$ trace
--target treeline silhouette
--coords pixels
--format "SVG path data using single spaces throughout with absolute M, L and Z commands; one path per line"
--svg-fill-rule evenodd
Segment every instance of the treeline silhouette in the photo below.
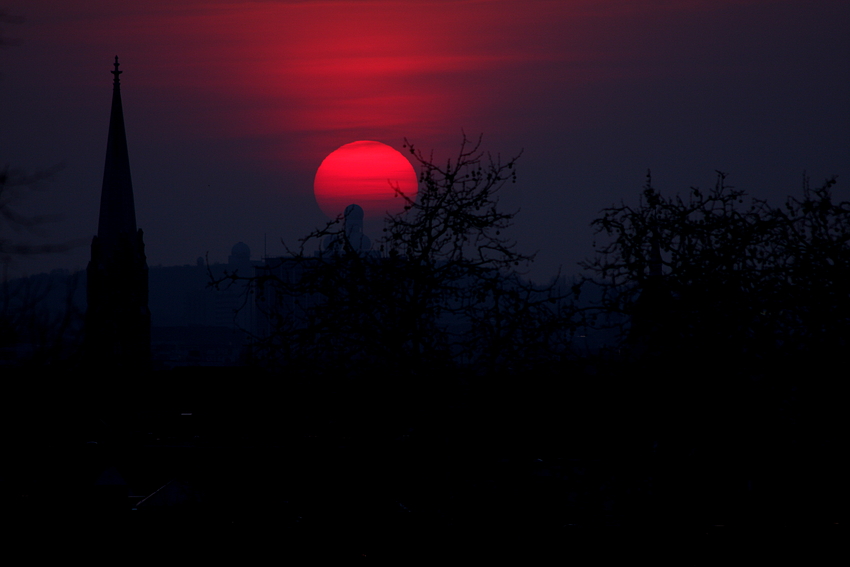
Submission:
M 519 252 L 508 234 L 514 215 L 499 208 L 498 191 L 514 179 L 517 162 L 487 155 L 477 141 L 463 140 L 459 154 L 444 166 L 407 144 L 421 169 L 420 192 L 404 214 L 390 218 L 382 236 L 369 248 L 346 217 L 310 234 L 285 259 L 267 259 L 254 275 L 231 273 L 212 278 L 215 287 L 245 286 L 258 317 L 246 367 L 178 369 L 141 376 L 89 376 L 82 367 L 56 389 L 38 394 L 25 372 L 6 373 L 21 392 L 7 397 L 6 425 L 25 431 L 7 454 L 20 464 L 6 502 L 15 513 L 49 510 L 50 450 L 28 461 L 31 446 L 52 446 L 74 472 L 69 486 L 85 487 L 65 499 L 75 511 L 89 511 L 99 527 L 115 518 L 153 534 L 165 526 L 186 530 L 185 518 L 204 529 L 282 538 L 294 554 L 361 558 L 364 553 L 407 545 L 396 556 L 501 556 L 505 549 L 471 545 L 480 533 L 529 541 L 562 541 L 561 557 L 616 542 L 625 558 L 635 550 L 623 543 L 667 545 L 672 536 L 706 552 L 702 559 L 709 565 L 743 542 L 816 532 L 829 542 L 844 509 L 838 495 L 841 439 L 841 358 L 847 341 L 850 204 L 832 200 L 833 179 L 774 208 L 728 186 L 721 173 L 715 188 L 667 198 L 647 183 L 637 205 L 613 205 L 595 221 L 599 250 L 572 285 L 531 283 L 522 272 L 534 257 Z M 588 351 L 584 337 L 614 328 L 620 339 Z M 48 431 L 46 414 L 66 424 L 60 437 Z M 127 481 L 114 483 L 114 469 Z
M 833 526 L 842 511 L 837 496 L 839 458 L 831 448 L 841 443 L 840 368 L 847 341 L 850 253 L 850 203 L 832 200 L 833 179 L 814 189 L 805 180 L 802 193 L 775 208 L 729 186 L 721 172 L 714 188 L 666 198 L 647 181 L 638 204 L 613 206 L 594 221 L 600 243 L 597 256 L 583 263 L 585 274 L 570 287 L 533 285 L 517 270 L 531 260 L 504 237 L 514 215 L 501 213 L 494 191 L 513 178 L 516 162 L 483 161 L 478 145 L 465 143 L 458 158 L 439 168 L 432 158 L 413 151 L 422 171 L 422 191 L 407 213 L 391 219 L 375 254 L 349 244 L 342 219 L 309 236 L 303 243 L 334 242 L 316 255 L 303 246 L 278 267 L 251 280 L 270 327 L 255 343 L 255 362 L 282 377 L 298 400 L 315 400 L 304 415 L 323 416 L 327 435 L 353 435 L 362 441 L 393 437 L 386 468 L 403 480 L 392 484 L 395 495 L 429 525 L 452 530 L 467 525 L 520 529 L 556 531 L 570 525 L 691 526 L 730 525 L 787 530 Z M 580 335 L 617 327 L 620 340 L 591 351 L 581 349 Z M 442 469 L 446 460 L 465 463 L 449 474 Z
M 632 358 L 676 354 L 687 357 L 710 355 L 712 359 L 734 359 L 754 371 L 773 360 L 805 357 L 810 362 L 828 359 L 846 349 L 850 319 L 850 279 L 850 203 L 832 201 L 833 178 L 814 190 L 805 179 L 802 198 L 789 197 L 781 207 L 771 207 L 767 202 L 755 200 L 745 204 L 746 194 L 727 185 L 724 174 L 719 173 L 715 188 L 705 191 L 693 188 L 687 198 L 662 196 L 652 185 L 649 175 L 638 207 L 623 205 L 608 208 L 592 225 L 609 240 L 601 246 L 597 257 L 582 264 L 589 273 L 584 282 L 602 289 L 598 312 L 618 316 L 630 328 L 625 344 Z

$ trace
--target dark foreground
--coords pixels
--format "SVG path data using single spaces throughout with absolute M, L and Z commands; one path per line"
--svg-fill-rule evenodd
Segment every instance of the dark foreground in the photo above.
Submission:
M 377 380 L 368 386 L 324 388 L 244 369 L 206 369 L 101 380 L 96 387 L 22 374 L 9 375 L 3 411 L 5 444 L 2 473 L 3 522 L 40 541 L 47 533 L 148 549 L 167 546 L 171 553 L 213 558 L 234 554 L 243 559 L 272 552 L 283 558 L 334 558 L 360 561 L 370 557 L 453 559 L 583 558 L 580 564 L 610 564 L 640 557 L 671 564 L 712 565 L 744 553 L 753 561 L 822 554 L 826 565 L 843 534 L 844 507 L 839 498 L 841 450 L 837 433 L 822 429 L 833 422 L 800 423 L 818 416 L 791 407 L 791 417 L 755 409 L 735 415 L 734 404 L 715 405 L 717 416 L 695 401 L 690 407 L 613 387 L 602 378 L 566 381 L 545 395 L 532 383 L 492 382 L 485 388 L 471 379 L 419 389 Z M 453 386 L 456 396 L 443 395 Z

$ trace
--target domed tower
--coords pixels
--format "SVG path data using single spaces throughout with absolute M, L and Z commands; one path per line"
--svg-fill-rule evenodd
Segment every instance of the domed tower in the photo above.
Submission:
M 249 276 L 253 275 L 250 271 L 252 267 L 251 260 L 251 252 L 249 246 L 243 242 L 240 241 L 234 245 L 228 258 L 228 269 L 231 271 L 242 268 L 243 272 L 240 273 L 241 276 Z
M 90 262 L 87 268 L 87 301 L 85 348 L 88 365 L 147 370 L 151 363 L 150 314 L 148 306 L 148 268 L 146 262 L 142 230 L 137 228 L 120 89 L 118 56 L 114 64 L 113 93 L 99 215 L 98 232 L 92 241 Z

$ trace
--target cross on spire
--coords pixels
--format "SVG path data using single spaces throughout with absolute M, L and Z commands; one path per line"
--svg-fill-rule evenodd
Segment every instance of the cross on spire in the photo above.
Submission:
M 111 72 L 114 76 L 114 80 L 113 85 L 118 86 L 120 82 L 119 79 L 119 75 L 123 72 L 118 69 L 119 65 L 120 65 L 118 61 L 118 57 L 116 54 L 114 65 L 115 69 Z

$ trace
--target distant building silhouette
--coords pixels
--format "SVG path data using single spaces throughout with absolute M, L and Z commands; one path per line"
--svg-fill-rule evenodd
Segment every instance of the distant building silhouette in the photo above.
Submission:
M 88 363 L 95 366 L 121 367 L 131 369 L 145 369 L 150 367 L 151 354 L 150 337 L 150 313 L 148 305 L 148 269 L 145 256 L 142 230 L 137 228 L 120 89 L 118 56 L 114 64 L 113 93 L 97 234 L 92 240 L 91 259 L 87 269 L 87 301 L 85 349 Z
M 345 208 L 343 217 L 344 235 L 340 234 L 336 235 L 329 235 L 325 238 L 323 243 L 324 251 L 332 253 L 339 253 L 345 251 L 347 246 L 353 251 L 360 253 L 368 253 L 371 249 L 371 240 L 363 233 L 364 215 L 363 208 L 356 204 L 350 204 Z
M 254 328 L 253 320 L 254 310 L 249 300 L 249 283 L 243 280 L 225 281 L 227 274 L 237 274 L 240 279 L 253 277 L 257 262 L 252 262 L 250 248 L 242 241 L 232 247 L 227 263 L 208 263 L 200 256 L 194 265 L 172 266 L 152 266 L 149 273 L 150 290 L 152 358 L 155 369 L 183 366 L 235 366 L 243 363 L 247 338 Z M 211 281 L 221 281 L 221 285 L 211 285 Z

